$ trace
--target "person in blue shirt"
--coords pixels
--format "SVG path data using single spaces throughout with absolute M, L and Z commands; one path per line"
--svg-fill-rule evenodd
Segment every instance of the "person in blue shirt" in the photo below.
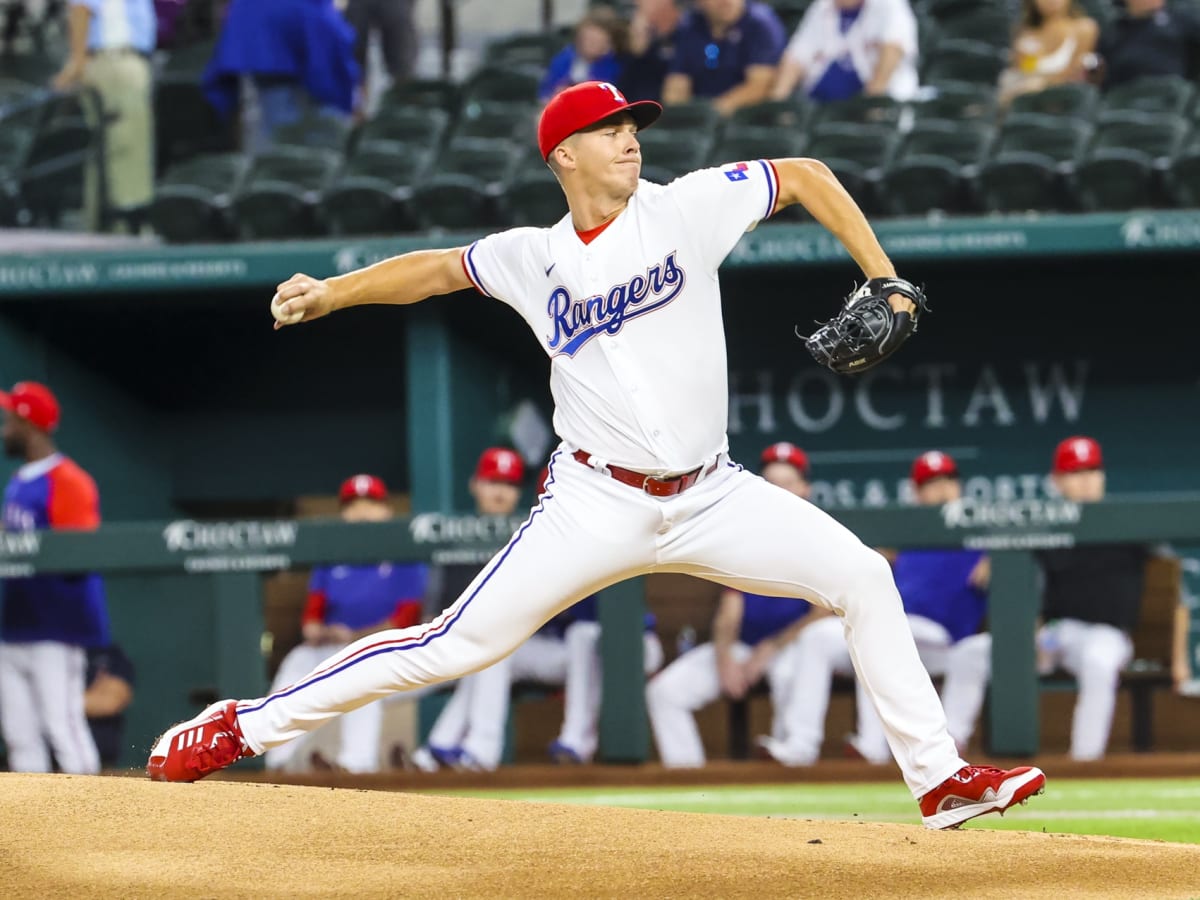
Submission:
M 685 652 L 648 682 L 646 693 L 647 708 L 660 760 L 665 767 L 702 767 L 707 759 L 693 713 L 723 696 L 738 701 L 764 677 L 768 681 L 774 713 L 771 735 L 759 739 L 760 745 L 785 744 L 788 739 L 783 711 L 791 705 L 794 692 L 809 689 L 793 677 L 799 635 L 831 613 L 800 601 L 726 589 L 720 593 L 710 641 Z M 763 477 L 780 488 L 806 498 L 810 491 L 808 458 L 800 448 L 786 441 L 766 447 L 762 455 Z
M 539 87 L 539 100 L 545 104 L 562 89 L 586 81 L 618 82 L 622 71 L 621 56 L 625 49 L 625 24 L 609 6 L 595 6 L 581 19 L 575 29 L 573 42 L 552 58 Z
M 941 696 L 950 733 L 962 753 L 966 748 L 982 707 L 988 679 L 991 647 L 990 634 L 979 632 L 986 616 L 986 593 L 990 576 L 988 557 L 977 551 L 913 549 L 899 552 L 893 558 L 894 576 L 920 656 L 930 674 L 945 676 Z M 846 666 L 850 659 L 840 622 L 820 623 L 805 634 L 797 653 L 803 682 L 813 688 L 801 696 L 791 712 L 790 733 L 806 737 L 775 757 L 785 764 L 808 764 L 822 739 L 830 672 Z M 910 471 L 919 505 L 941 506 L 961 498 L 961 484 L 956 463 L 948 454 L 934 450 L 917 457 Z M 883 723 L 859 693 L 858 733 L 847 738 L 850 750 L 870 762 L 880 764 L 892 761 Z
M 680 0 L 637 0 L 629 28 L 629 46 L 617 85 L 629 101 L 648 100 L 661 101 L 663 86 L 670 69 L 675 50 L 676 37 L 683 17 Z
M 152 0 L 71 0 L 68 13 L 69 57 L 53 81 L 53 87 L 64 92 L 83 86 L 97 90 L 105 115 L 103 174 L 93 160 L 85 167 L 84 212 L 88 227 L 95 231 L 119 224 L 133 234 L 140 230 L 145 210 L 152 198 L 154 177 L 153 150 L 152 70 L 150 56 L 156 46 L 157 24 Z M 97 111 L 84 107 L 91 116 Z
M 278 667 L 271 691 L 279 690 L 307 675 L 342 646 L 376 631 L 412 626 L 421 622 L 428 576 L 427 565 L 384 562 L 376 564 L 319 566 L 313 570 L 302 620 L 303 642 L 291 650 Z M 377 700 L 342 716 L 339 748 L 333 761 L 313 757 L 313 738 L 321 734 L 317 731 L 266 753 L 268 769 L 304 770 L 312 764 L 329 763 L 349 773 L 373 773 L 380 770 L 380 740 L 383 716 L 382 706 Z M 362 474 L 346 479 L 339 491 L 342 520 L 349 522 L 377 522 L 393 516 L 385 483 L 376 476 Z
M 695 98 L 707 98 L 724 115 L 768 99 L 776 76 L 777 66 L 786 42 L 786 33 L 781 21 L 769 5 L 755 0 L 697 0 L 694 8 L 686 14 L 676 36 L 674 54 L 663 90 L 663 102 L 667 104 L 687 102 Z

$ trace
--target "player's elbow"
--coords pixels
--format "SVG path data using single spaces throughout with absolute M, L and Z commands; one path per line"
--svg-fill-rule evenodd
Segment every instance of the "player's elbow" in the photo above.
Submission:
M 779 198 L 781 207 L 797 203 L 805 203 L 806 199 L 818 194 L 823 187 L 837 180 L 826 164 L 814 158 L 790 158 L 773 161 L 779 178 Z

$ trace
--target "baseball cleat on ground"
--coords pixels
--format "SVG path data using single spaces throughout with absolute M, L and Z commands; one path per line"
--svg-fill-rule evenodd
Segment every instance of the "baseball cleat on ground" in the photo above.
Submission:
M 1045 775 L 1040 769 L 1032 767 L 1020 767 L 1010 770 L 978 766 L 966 766 L 920 799 L 923 824 L 930 829 L 953 829 L 972 818 L 992 812 L 1003 812 L 1017 803 L 1023 803 L 1030 797 L 1044 791 Z

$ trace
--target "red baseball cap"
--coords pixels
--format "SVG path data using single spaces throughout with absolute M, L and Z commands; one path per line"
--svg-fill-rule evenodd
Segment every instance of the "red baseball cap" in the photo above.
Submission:
M 49 388 L 37 382 L 19 382 L 8 393 L 0 391 L 0 409 L 9 411 L 25 419 L 43 431 L 52 432 L 58 426 L 60 419 L 60 406 L 55 396 Z
M 654 123 L 662 113 L 662 107 L 658 102 L 646 100 L 630 103 L 612 83 L 597 81 L 587 81 L 566 88 L 551 99 L 541 113 L 538 128 L 538 147 L 544 159 L 548 159 L 553 150 L 567 137 L 616 113 L 627 111 L 631 113 L 638 128 L 643 129 Z
M 791 465 L 807 478 L 810 468 L 810 464 L 807 456 L 801 448 L 789 442 L 778 442 L 769 446 L 761 453 L 761 461 L 764 466 L 773 462 L 782 462 Z
M 940 450 L 931 450 L 920 455 L 914 462 L 911 469 L 911 478 L 915 485 L 919 487 L 939 477 L 959 478 L 959 474 L 957 466 L 953 458 Z
M 376 476 L 365 474 L 358 474 L 346 479 L 341 486 L 339 492 L 339 498 L 342 503 L 347 503 L 357 499 L 369 499 L 379 501 L 385 501 L 388 496 L 387 488 L 383 480 Z
M 1101 449 L 1097 441 L 1087 436 L 1072 436 L 1060 442 L 1055 451 L 1052 471 L 1056 473 L 1067 473 L 1079 471 L 1102 469 L 1103 465 Z
M 491 447 L 482 452 L 477 465 L 474 477 L 478 480 L 503 482 L 515 485 L 519 485 L 524 479 L 524 464 L 520 456 L 511 449 L 499 447 Z

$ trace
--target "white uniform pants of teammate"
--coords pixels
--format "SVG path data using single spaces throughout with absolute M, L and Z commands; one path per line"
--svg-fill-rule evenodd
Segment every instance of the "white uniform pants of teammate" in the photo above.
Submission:
M 8 753 L 10 769 L 15 772 L 51 772 L 51 748 L 60 771 L 73 774 L 96 774 L 100 768 L 99 756 L 84 713 L 84 697 L 86 686 L 86 651 L 80 647 L 56 642 L 0 643 L 0 723 Z
M 601 705 L 603 673 L 599 646 L 601 627 L 598 622 L 584 621 L 570 624 L 563 635 L 567 651 L 567 669 L 565 682 L 564 721 L 557 742 L 574 751 L 583 761 L 591 761 L 598 748 L 598 725 Z M 662 667 L 663 651 L 659 637 L 651 632 L 645 632 L 643 640 L 643 673 L 648 676 Z
M 954 643 L 943 625 L 924 617 L 909 615 L 907 620 L 920 657 L 930 676 L 944 676 L 941 698 L 948 724 L 948 730 L 961 752 L 967 748 L 982 709 L 990 673 L 991 636 L 987 633 L 975 634 Z M 882 724 L 859 691 L 858 734 L 852 738 L 853 747 L 869 761 L 877 763 L 889 761 L 888 745 Z M 826 659 L 841 673 L 849 662 L 843 639 L 828 629 L 812 638 L 822 646 L 812 648 L 800 662 L 799 678 L 804 684 L 821 675 L 813 670 L 819 659 Z M 824 721 L 824 705 L 818 710 L 810 708 L 813 698 L 807 694 L 799 698 L 795 712 L 806 724 L 797 727 L 811 731 Z
M 1045 671 L 1060 667 L 1074 675 L 1078 683 L 1078 695 L 1074 709 L 1070 749 L 1071 758 L 1078 760 L 1095 760 L 1104 757 L 1110 735 L 1121 671 L 1131 661 L 1133 654 L 1132 640 L 1125 632 L 1111 625 L 1085 622 L 1072 619 L 1062 619 L 1047 624 L 1040 629 L 1037 637 L 1041 660 L 1041 668 Z
M 649 572 L 676 572 L 706 578 L 740 591 L 805 598 L 841 616 L 857 674 L 883 720 L 891 749 L 914 796 L 921 796 L 965 766 L 948 734 L 941 704 L 910 637 L 900 600 L 887 561 L 817 507 L 727 462 L 687 491 L 673 497 L 655 498 L 577 462 L 560 449 L 552 459 L 546 492 L 526 522 L 455 603 L 428 624 L 375 634 L 347 646 L 298 683 L 264 698 L 238 703 L 239 722 L 250 750 L 259 753 L 298 737 L 333 717 L 395 692 L 450 679 L 483 669 L 511 653 L 544 622 L 584 597 L 621 580 Z
M 367 704 L 341 717 L 339 721 L 340 733 L 334 761 L 338 767 L 355 774 L 372 773 L 380 771 L 380 742 L 383 718 L 383 708 L 381 702 Z M 271 687 L 271 691 L 277 691 L 299 680 L 338 648 L 327 646 L 316 646 L 301 644 L 292 649 L 281 662 Z M 274 770 L 303 771 L 311 769 L 311 753 L 320 737 L 326 737 L 326 729 L 309 733 L 302 738 L 271 749 L 267 753 L 265 759 L 268 768 Z
M 704 643 L 682 654 L 647 684 L 646 695 L 647 708 L 660 760 L 666 767 L 702 767 L 706 761 L 700 734 L 694 718 L 695 712 L 720 698 L 721 692 L 715 644 Z M 779 650 L 764 674 L 770 690 L 772 708 L 772 738 L 783 744 L 787 739 L 782 712 L 789 704 L 798 684 L 792 676 L 797 639 Z M 729 651 L 738 664 L 746 662 L 754 652 L 751 646 L 736 641 Z

